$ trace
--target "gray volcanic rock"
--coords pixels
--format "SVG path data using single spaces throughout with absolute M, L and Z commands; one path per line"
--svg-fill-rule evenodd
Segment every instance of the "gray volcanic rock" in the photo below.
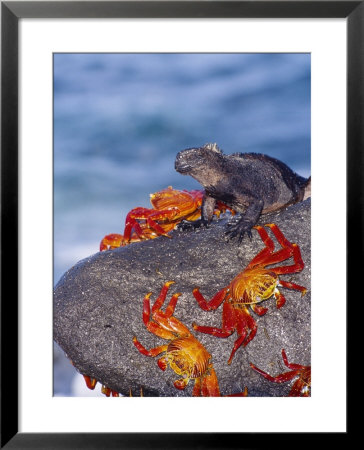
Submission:
M 164 283 L 170 280 L 175 281 L 168 293 L 166 305 L 174 292 L 181 292 L 174 315 L 188 327 L 212 355 L 212 362 L 217 374 L 222 396 L 240 392 L 247 386 L 249 396 L 287 396 L 293 381 L 280 384 L 270 382 L 250 368 L 249 361 L 273 376 L 289 370 L 283 363 L 280 351 L 285 348 L 289 362 L 310 365 L 311 330 L 310 325 L 310 199 L 279 211 L 261 216 L 259 224 L 275 222 L 291 242 L 296 242 L 300 247 L 305 267 L 301 273 L 282 275 L 282 279 L 307 287 L 308 293 L 302 297 L 299 291 L 280 288 L 286 299 L 286 304 L 278 310 L 274 298 L 265 301 L 264 306 L 270 309 L 261 317 L 251 312 L 258 325 L 257 335 L 245 348 L 241 346 L 229 366 L 227 362 L 237 335 L 235 331 L 229 338 L 219 338 L 192 330 L 192 323 L 221 327 L 222 305 L 215 311 L 202 311 L 191 293 L 197 285 L 207 300 L 232 280 L 264 246 L 257 232 L 253 229 L 253 239 L 245 237 L 239 247 L 236 241 L 226 241 L 224 228 L 229 216 L 213 221 L 209 228 L 192 231 L 173 231 L 171 239 L 163 237 L 96 254 L 79 262 L 64 274 L 54 290 L 54 338 L 80 372 L 93 377 L 103 384 L 126 396 L 131 388 L 134 395 L 139 395 L 141 386 L 145 396 L 191 396 L 194 382 L 190 382 L 184 391 L 177 390 L 172 383 L 180 377 L 169 368 L 164 372 L 159 369 L 156 358 L 144 356 L 134 346 L 132 340 L 134 336 L 148 349 L 168 343 L 148 332 L 142 320 L 143 300 L 146 293 L 152 291 L 151 304 L 155 301 Z M 277 264 L 291 264 L 291 260 Z

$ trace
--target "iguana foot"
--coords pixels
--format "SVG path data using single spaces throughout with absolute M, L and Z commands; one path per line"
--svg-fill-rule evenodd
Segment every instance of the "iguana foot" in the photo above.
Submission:
M 208 228 L 208 222 L 202 219 L 197 219 L 199 220 L 191 221 L 187 221 L 185 220 L 180 222 L 177 226 L 177 228 L 178 230 L 187 231 L 193 230 L 197 228 L 204 227 Z
M 227 230 L 225 232 L 229 240 L 238 237 L 238 240 L 239 244 L 241 243 L 245 234 L 246 233 L 249 237 L 251 240 L 252 236 L 251 230 L 254 224 L 244 218 L 242 218 L 236 223 L 228 223 L 226 226 Z

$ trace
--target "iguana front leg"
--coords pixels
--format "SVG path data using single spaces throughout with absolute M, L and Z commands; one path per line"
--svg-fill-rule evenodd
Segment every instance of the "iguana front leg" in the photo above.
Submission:
M 183 230 L 189 230 L 198 228 L 202 226 L 207 227 L 211 221 L 214 213 L 216 203 L 216 199 L 212 197 L 205 194 L 202 204 L 201 209 L 201 219 L 193 221 L 183 221 L 178 224 L 177 228 Z
M 210 196 L 205 193 L 202 204 L 201 211 L 201 221 L 206 224 L 210 223 L 213 217 L 215 209 L 216 201 L 215 197 Z
M 252 236 L 251 230 L 253 226 L 255 226 L 258 220 L 263 209 L 264 201 L 259 199 L 253 199 L 248 205 L 245 211 L 237 223 L 229 223 L 225 226 L 228 228 L 225 233 L 229 239 L 238 238 L 239 243 L 241 243 L 245 233 L 251 238 Z

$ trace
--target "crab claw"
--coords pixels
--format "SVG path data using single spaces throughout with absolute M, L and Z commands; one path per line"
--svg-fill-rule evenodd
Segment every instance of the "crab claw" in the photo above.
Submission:
M 114 233 L 115 234 L 110 234 L 105 236 L 100 243 L 100 251 L 111 250 L 128 244 L 128 241 L 126 241 L 123 235 Z
M 165 371 L 168 365 L 166 359 L 167 358 L 161 357 L 163 358 L 158 359 L 157 363 L 159 367 L 162 371 Z
M 184 390 L 186 387 L 188 383 L 189 379 L 187 378 L 182 378 L 184 379 L 177 380 L 174 382 L 174 386 L 178 389 L 180 390 Z

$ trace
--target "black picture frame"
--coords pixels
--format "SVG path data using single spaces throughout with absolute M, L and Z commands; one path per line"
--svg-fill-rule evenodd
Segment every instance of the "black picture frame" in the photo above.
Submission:
M 18 31 L 19 20 L 25 18 L 227 18 L 345 18 L 347 22 L 347 248 L 347 299 L 361 278 L 359 271 L 362 265 L 355 263 L 363 248 L 362 234 L 363 224 L 363 201 L 364 97 L 364 1 L 158 1 L 74 1 L 70 2 L 54 1 L 5 1 L 1 2 L 1 186 L 1 300 L 1 448 L 18 449 L 37 449 L 156 448 L 255 448 L 272 441 L 272 434 L 234 433 L 161 434 L 157 433 L 18 433 L 18 333 L 18 255 L 19 247 L 16 238 L 18 234 L 18 80 Z M 347 417 L 347 432 L 335 434 L 335 443 L 339 445 L 349 436 L 349 421 Z M 279 435 L 280 445 L 294 445 L 297 437 Z M 300 445 L 312 438 L 307 434 L 299 437 Z M 245 409 L 242 413 L 242 422 L 249 412 Z M 320 437 L 316 434 L 313 441 L 317 445 Z M 327 434 L 322 438 L 327 442 Z M 262 416 L 259 420 L 264 420 L 264 411 Z

